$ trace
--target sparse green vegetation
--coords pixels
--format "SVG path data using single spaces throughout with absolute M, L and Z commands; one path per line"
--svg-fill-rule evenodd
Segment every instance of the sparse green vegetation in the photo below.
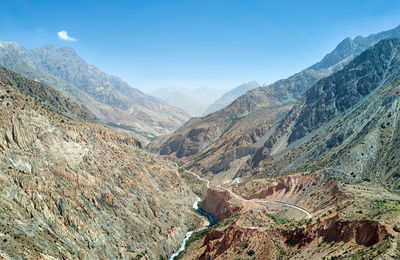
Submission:
M 255 251 L 251 249 L 246 253 L 250 256 L 253 256 L 255 253 Z
M 139 260 L 143 258 L 144 256 L 142 252 L 138 253 L 133 259 L 134 260 Z
M 193 233 L 189 238 L 186 243 L 186 247 L 189 247 L 191 243 L 204 237 L 207 233 L 213 229 L 212 227 L 209 227 L 202 230 L 194 232 Z
M 363 181 L 370 182 L 371 182 L 371 179 L 367 177 L 368 178 L 364 178 Z
M 375 200 L 374 202 L 379 206 L 383 207 L 391 211 L 399 211 L 400 209 L 400 201 L 393 202 L 385 200 Z
M 400 227 L 396 225 L 393 227 L 393 229 L 394 231 L 400 233 Z
M 208 227 L 202 230 L 196 231 L 192 233 L 192 234 L 186 242 L 186 248 L 188 248 L 189 247 L 191 243 L 204 237 L 210 231 L 216 227 L 216 225 L 214 225 L 209 227 Z M 181 252 L 175 259 L 179 260 L 180 259 L 183 257 L 183 252 Z
M 291 222 L 291 220 L 289 219 L 283 218 L 276 215 L 271 214 L 267 214 L 267 216 L 274 220 L 274 221 L 277 225 L 281 225 L 286 224 Z

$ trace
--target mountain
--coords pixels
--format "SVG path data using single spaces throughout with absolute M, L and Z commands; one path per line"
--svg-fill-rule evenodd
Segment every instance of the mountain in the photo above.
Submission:
M 159 99 L 149 96 L 138 90 L 131 87 L 125 82 L 118 78 L 107 74 L 92 65 L 87 64 L 74 50 L 68 47 L 57 48 L 51 45 L 46 45 L 41 48 L 28 50 L 16 43 L 1 42 L 0 47 L 0 65 L 32 79 L 46 83 L 60 90 L 64 94 L 83 106 L 98 120 L 118 130 L 127 132 L 137 137 L 146 143 L 156 137 L 172 131 L 185 122 L 190 117 L 185 112 L 169 105 Z
M 169 88 L 164 88 L 154 91 L 150 92 L 150 94 L 163 100 L 169 104 L 173 105 L 187 112 L 193 117 L 201 116 L 204 112 L 207 107 L 219 97 L 220 97 L 224 90 L 220 89 L 216 89 L 205 87 L 201 87 L 193 89 L 178 87 L 173 87 Z
M 342 69 L 320 80 L 305 92 L 286 114 L 259 140 L 261 144 L 254 155 L 250 155 L 231 179 L 225 178 L 226 171 L 214 176 L 203 176 L 210 179 L 210 187 L 199 205 L 220 222 L 205 232 L 197 232 L 180 259 L 299 259 L 398 259 L 400 255 L 398 244 L 399 235 L 400 187 L 400 38 L 383 39 L 357 56 Z M 205 154 L 205 161 L 211 154 Z
M 71 259 L 94 258 L 111 259 L 138 259 L 142 257 L 148 259 L 168 258 L 179 246 L 187 230 L 196 228 L 201 219 L 191 209 L 195 196 L 183 180 L 174 165 L 153 156 L 139 148 L 135 140 L 130 136 L 114 132 L 102 125 L 91 122 L 86 112 L 76 104 L 48 86 L 25 78 L 4 68 L 0 68 L 0 176 L 1 259 Z
M 30 80 L 12 71 L 10 71 L 0 66 L 0 83 L 14 88 L 23 94 L 32 98 L 35 102 L 48 110 L 70 118 L 75 120 L 84 121 L 94 121 L 90 114 L 83 110 L 83 108 L 75 103 L 71 100 L 65 97 L 60 93 L 52 88 L 42 83 Z
M 252 81 L 241 85 L 229 91 L 224 94 L 206 109 L 203 115 L 207 115 L 214 112 L 219 110 L 227 106 L 234 101 L 234 100 L 248 91 L 261 86 L 260 85 L 260 84 L 254 81 Z
M 359 182 L 366 181 L 376 183 L 390 189 L 400 190 L 400 167 L 395 155 L 400 151 L 399 140 L 400 127 L 398 119 L 400 99 L 400 39 L 390 39 L 381 41 L 357 57 L 341 71 L 321 80 L 305 93 L 253 157 L 251 161 L 252 167 L 262 166 L 267 163 L 266 171 L 276 173 L 304 168 L 316 170 L 321 169 L 327 169 L 331 175 L 348 182 Z
M 353 40 L 346 38 L 330 53 L 319 62 L 308 68 L 284 80 L 280 80 L 270 85 L 256 88 L 239 97 L 228 106 L 207 116 L 189 121 L 173 133 L 162 137 L 154 141 L 148 146 L 150 151 L 180 159 L 185 166 L 197 169 L 204 173 L 224 173 L 228 179 L 234 177 L 238 169 L 246 164 L 246 160 L 254 155 L 259 148 L 275 129 L 277 124 L 285 115 L 302 95 L 307 90 L 317 83 L 321 79 L 341 70 L 344 66 L 348 64 L 359 54 L 369 46 L 371 46 L 381 39 L 396 36 L 400 37 L 400 26 L 394 29 L 365 37 L 358 36 Z

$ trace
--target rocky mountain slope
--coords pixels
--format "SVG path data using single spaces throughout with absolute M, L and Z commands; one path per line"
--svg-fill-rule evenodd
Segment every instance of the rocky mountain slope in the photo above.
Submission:
M 276 124 L 295 103 L 306 90 L 310 88 L 321 79 L 335 72 L 340 70 L 361 52 L 381 39 L 400 36 L 400 26 L 395 29 L 366 37 L 357 36 L 353 41 L 349 37 L 343 41 L 320 62 L 286 79 L 278 81 L 270 85 L 254 89 L 241 96 L 227 107 L 204 117 L 190 120 L 183 126 L 172 134 L 164 136 L 152 142 L 148 147 L 151 151 L 174 158 L 180 159 L 186 167 L 195 167 L 205 173 L 218 173 L 225 172 L 230 179 L 238 168 L 243 167 L 245 163 L 275 130 Z
M 400 39 L 395 39 L 383 40 L 360 55 L 342 70 L 320 81 L 309 90 L 305 94 L 280 123 L 275 130 L 253 157 L 251 161 L 252 167 L 267 165 L 264 174 L 274 173 L 304 169 L 326 169 L 329 173 L 346 182 L 356 183 L 365 181 L 379 184 L 394 190 L 400 189 L 400 167 L 396 158 L 399 148 L 399 123 L 398 119 L 400 96 Z
M 227 106 L 234 101 L 234 100 L 242 95 L 248 91 L 261 86 L 260 85 L 259 83 L 254 81 L 252 81 L 241 85 L 229 91 L 224 94 L 206 109 L 203 115 L 207 115 L 214 112 L 219 110 Z
M 188 229 L 195 228 L 195 224 L 201 222 L 191 210 L 195 197 L 180 176 L 175 166 L 156 158 L 139 148 L 131 136 L 116 133 L 101 125 L 86 121 L 89 117 L 80 107 L 50 87 L 24 78 L 1 67 L 0 72 L 0 115 L 2 119 L 0 123 L 0 238 L 0 258 L 9 259 L 138 259 L 142 258 L 149 259 L 168 258 L 178 247 Z
M 92 121 L 93 119 L 90 114 L 83 110 L 81 106 L 78 105 L 71 100 L 65 97 L 60 93 L 52 88 L 42 83 L 30 80 L 12 71 L 6 69 L 0 66 L 0 82 L 5 85 L 11 86 L 23 94 L 32 98 L 39 104 L 45 108 L 51 111 L 76 120 L 85 121 Z
M 177 108 L 171 106 L 159 99 L 149 96 L 138 90 L 131 87 L 125 82 L 116 77 L 108 75 L 92 65 L 87 64 L 74 50 L 68 47 L 56 48 L 50 44 L 40 48 L 28 50 L 16 43 L 1 42 L 0 47 L 0 65 L 32 79 L 46 83 L 56 88 L 79 104 L 85 105 L 86 109 L 99 121 L 121 131 L 127 132 L 141 139 L 145 143 L 158 136 L 171 132 L 188 120 L 189 115 Z

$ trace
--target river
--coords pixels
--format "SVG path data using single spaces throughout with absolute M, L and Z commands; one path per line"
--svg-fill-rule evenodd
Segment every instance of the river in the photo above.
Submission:
M 203 228 L 202 228 L 195 231 L 188 231 L 186 234 L 185 238 L 181 244 L 181 245 L 178 251 L 173 254 L 169 259 L 169 260 L 173 260 L 182 252 L 186 249 L 186 243 L 187 241 L 194 232 L 197 232 L 206 229 L 207 227 Z M 210 223 L 210 226 L 214 225 L 216 223 L 212 215 L 206 212 L 202 209 L 198 207 L 198 203 L 201 201 L 200 197 L 197 197 L 197 198 L 194 204 L 193 203 L 193 208 L 197 211 L 203 215 L 207 217 Z

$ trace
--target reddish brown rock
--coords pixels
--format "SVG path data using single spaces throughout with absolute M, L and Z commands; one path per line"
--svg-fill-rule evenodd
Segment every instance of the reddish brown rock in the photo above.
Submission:
M 307 208 L 311 211 L 315 211 L 333 204 L 346 198 L 343 192 L 339 188 L 337 180 L 328 177 L 324 177 L 323 173 L 313 173 L 315 174 L 301 175 L 292 175 L 286 176 L 273 183 L 264 183 L 257 180 L 251 181 L 245 184 L 241 189 L 237 190 L 238 193 L 244 193 L 243 197 L 250 200 L 253 199 L 257 199 L 276 200 L 283 201 Z
M 234 259 L 242 254 L 248 257 L 247 252 L 251 250 L 255 252 L 253 257 L 257 259 L 270 259 L 273 254 L 277 251 L 273 243 L 266 232 L 261 231 L 254 229 L 245 228 L 236 226 L 231 226 L 224 230 L 215 230 L 208 233 L 204 240 L 203 246 L 205 246 L 204 252 L 202 254 L 199 259 Z
M 306 227 L 289 230 L 280 231 L 285 238 L 286 245 L 302 247 L 308 244 L 319 237 L 323 237 L 324 241 L 328 243 L 333 242 L 344 242 L 346 243 L 353 242 L 359 245 L 367 246 L 371 246 L 383 241 L 387 234 L 386 228 L 382 225 L 375 221 L 370 220 L 352 221 L 347 221 L 341 220 L 336 216 Z
M 206 197 L 199 203 L 199 207 L 209 213 L 214 217 L 215 221 L 219 221 L 223 219 L 231 216 L 237 212 L 239 212 L 243 207 L 237 204 L 233 204 L 230 202 L 231 196 L 229 192 L 225 190 L 214 189 L 210 189 L 207 193 Z

